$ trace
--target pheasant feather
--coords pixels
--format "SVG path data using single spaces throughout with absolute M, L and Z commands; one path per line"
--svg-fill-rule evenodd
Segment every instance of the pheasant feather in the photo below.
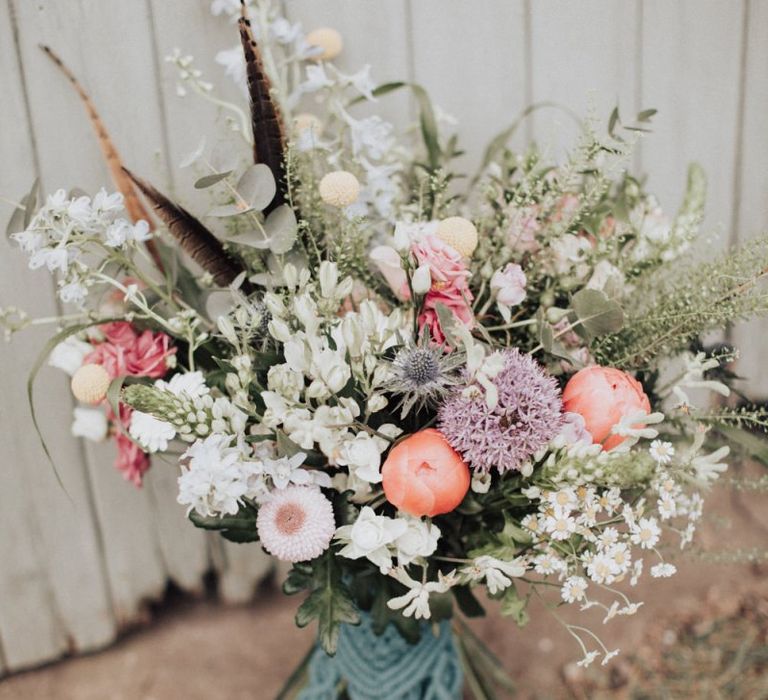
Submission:
M 286 145 L 284 125 L 279 107 L 272 97 L 271 83 L 266 73 L 260 51 L 254 38 L 245 3 L 241 0 L 241 16 L 238 23 L 245 60 L 250 101 L 252 126 L 254 141 L 254 162 L 266 164 L 270 169 L 277 184 L 277 191 L 274 198 L 265 210 L 267 214 L 285 202 L 285 173 L 284 162 Z
M 123 172 L 151 203 L 156 215 L 167 227 L 170 233 L 197 264 L 212 275 L 216 284 L 222 287 L 228 286 L 244 269 L 241 263 L 224 249 L 221 243 L 203 224 L 187 211 L 175 204 L 151 185 L 123 167 Z M 248 284 L 247 280 L 241 288 L 246 292 Z
M 61 71 L 71 84 L 79 96 L 83 103 L 90 121 L 96 134 L 99 146 L 115 186 L 123 195 L 125 209 L 133 221 L 146 220 L 152 226 L 150 216 L 143 205 L 131 180 L 124 171 L 120 156 L 91 98 L 71 71 L 51 48 L 45 45 L 40 47 Z M 148 239 L 146 246 L 156 266 L 163 272 L 162 261 L 153 241 Z

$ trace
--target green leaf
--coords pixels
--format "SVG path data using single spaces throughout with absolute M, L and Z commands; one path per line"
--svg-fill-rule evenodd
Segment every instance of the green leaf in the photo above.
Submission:
M 653 108 L 649 109 L 643 110 L 637 114 L 636 121 L 641 122 L 645 122 L 650 121 L 651 118 L 656 114 L 658 110 Z
M 217 218 L 226 218 L 240 215 L 254 210 L 252 207 L 235 204 L 225 205 L 217 206 L 208 211 L 206 216 Z
M 295 563 L 289 572 L 283 584 L 282 589 L 286 595 L 294 595 L 311 587 L 314 580 L 313 571 L 311 564 L 300 562 L 302 563 Z
M 445 304 L 438 302 L 435 307 L 440 325 L 440 327 L 449 345 L 456 347 L 461 346 L 461 341 L 455 334 L 454 330 L 456 319 L 453 313 Z
M 619 109 L 617 105 L 612 111 L 609 118 L 607 128 L 608 134 L 613 138 L 617 140 L 621 140 L 615 133 L 616 126 L 620 124 L 620 120 Z
M 298 232 L 298 224 L 295 213 L 289 205 L 285 204 L 272 211 L 267 218 L 264 224 L 265 230 L 270 240 L 270 249 L 274 255 L 279 255 L 284 254 L 291 250 L 296 241 Z
M 220 172 L 207 175 L 198 179 L 194 184 L 195 189 L 205 189 L 210 187 L 225 179 L 232 174 L 233 170 L 227 170 L 229 171 Z
M 275 179 L 269 167 L 262 162 L 248 167 L 238 181 L 236 187 L 238 194 L 254 209 L 261 211 L 267 207 L 273 200 L 277 190 Z
M 623 311 L 617 302 L 607 297 L 605 293 L 599 290 L 585 288 L 576 293 L 572 298 L 571 307 L 584 328 L 594 337 L 610 333 L 618 332 L 624 325 L 624 315 Z
M 19 203 L 22 207 L 15 207 L 6 227 L 6 235 L 8 238 L 11 234 L 21 232 L 27 228 L 37 208 L 38 198 L 39 180 L 35 179 L 29 191 L 20 199 Z
M 336 560 L 336 556 L 331 548 L 324 554 L 313 562 L 315 582 L 313 590 L 296 612 L 296 624 L 300 627 L 304 627 L 314 620 L 318 620 L 318 639 L 325 652 L 332 657 L 336 653 L 341 624 L 359 624 L 360 616 L 346 586 L 342 581 L 340 568 Z
M 201 515 L 195 510 L 190 511 L 188 518 L 197 528 L 213 531 L 217 531 L 227 540 L 238 543 L 245 543 L 258 541 L 256 522 L 257 513 L 255 509 L 242 505 L 237 515 L 218 517 Z
M 285 432 L 281 430 L 276 430 L 276 443 L 279 456 L 291 457 L 300 452 L 304 452 L 301 447 L 289 438 Z
M 512 616 L 519 627 L 523 627 L 529 622 L 529 616 L 526 609 L 529 600 L 521 598 L 513 582 L 512 585 L 507 589 L 502 597 L 500 611 L 503 616 Z
M 739 427 L 717 424 L 714 429 L 723 436 L 738 449 L 746 453 L 751 457 L 761 462 L 763 465 L 768 466 L 768 439 L 760 435 Z

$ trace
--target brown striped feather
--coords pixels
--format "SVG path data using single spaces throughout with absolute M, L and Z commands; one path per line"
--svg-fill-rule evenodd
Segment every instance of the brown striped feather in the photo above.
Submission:
M 197 219 L 187 211 L 175 204 L 151 185 L 123 167 L 123 172 L 142 193 L 152 205 L 155 214 L 166 226 L 171 234 L 179 244 L 192 258 L 201 267 L 212 275 L 217 285 L 224 287 L 230 284 L 244 269 L 243 265 L 226 251 L 220 241 Z M 250 285 L 246 280 L 241 287 L 247 294 L 250 290 Z
M 245 3 L 241 0 L 241 16 L 238 23 L 245 60 L 250 101 L 252 126 L 254 141 L 254 162 L 266 164 L 270 168 L 277 184 L 277 194 L 265 210 L 267 214 L 285 202 L 285 172 L 284 163 L 286 147 L 285 130 L 280 109 L 273 98 L 271 83 L 264 68 L 260 50 L 254 38 Z

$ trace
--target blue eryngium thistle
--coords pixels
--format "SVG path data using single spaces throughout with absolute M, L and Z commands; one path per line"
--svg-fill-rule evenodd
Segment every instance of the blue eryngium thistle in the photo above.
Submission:
M 436 406 L 459 382 L 458 369 L 464 361 L 463 353 L 456 351 L 448 353 L 442 347 L 431 345 L 427 341 L 416 345 L 408 345 L 399 350 L 391 364 L 392 378 L 389 389 L 392 393 L 401 395 L 401 418 L 405 417 L 414 407 L 418 410 L 426 406 Z

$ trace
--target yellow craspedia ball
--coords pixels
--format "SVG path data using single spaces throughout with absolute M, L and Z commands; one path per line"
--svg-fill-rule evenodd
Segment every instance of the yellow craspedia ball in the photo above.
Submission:
M 301 132 L 308 130 L 312 131 L 315 134 L 320 134 L 322 130 L 322 122 L 316 115 L 309 113 L 301 113 L 296 115 L 293 121 L 296 131 Z
M 464 257 L 470 257 L 477 246 L 478 242 L 478 233 L 476 228 L 472 222 L 462 217 L 454 216 L 440 221 L 437 228 L 436 233 L 437 237 L 452 247 Z
M 341 208 L 349 206 L 357 200 L 360 192 L 360 184 L 356 177 L 351 173 L 347 171 L 335 171 L 325 175 L 321 180 L 319 184 L 319 192 L 323 201 L 333 206 Z
M 78 369 L 73 376 L 71 382 L 71 389 L 74 395 L 79 401 L 89 404 L 97 404 L 103 400 L 106 396 L 111 380 L 109 375 L 102 365 L 95 364 L 85 364 Z
M 307 43 L 312 46 L 319 47 L 323 52 L 313 57 L 316 60 L 326 61 L 335 59 L 341 53 L 343 46 L 343 41 L 341 35 L 337 30 L 327 27 L 322 27 L 314 30 L 307 34 L 306 39 Z

